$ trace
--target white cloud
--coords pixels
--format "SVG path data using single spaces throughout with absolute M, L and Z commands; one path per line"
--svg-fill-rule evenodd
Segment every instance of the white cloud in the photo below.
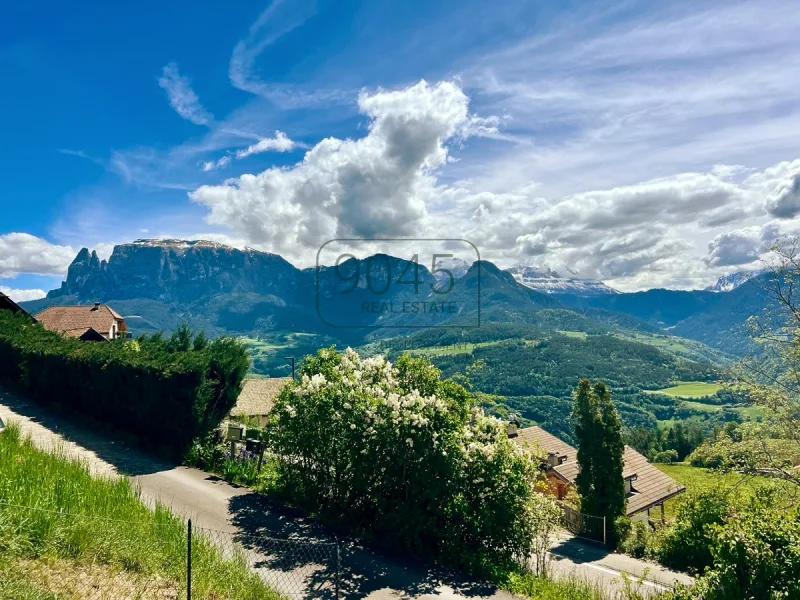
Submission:
M 44 298 L 46 295 L 46 291 L 39 289 L 15 289 L 4 286 L 0 286 L 0 291 L 16 302 L 22 302 Z
M 53 275 L 63 275 L 76 254 L 75 250 L 68 246 L 61 246 L 52 244 L 43 239 L 24 233 L 9 233 L 0 236 L 0 278 L 11 278 L 22 273 Z
M 171 105 L 180 116 L 198 125 L 206 125 L 213 121 L 213 117 L 201 104 L 191 85 L 191 81 L 179 73 L 177 64 L 173 62 L 164 66 L 161 76 L 158 81 L 159 86 L 166 91 Z
M 501 124 L 495 119 L 469 116 L 469 99 L 455 82 L 432 85 L 422 82 L 404 89 L 360 94 L 359 109 L 369 119 L 367 136 L 357 139 L 324 138 L 293 167 L 272 169 L 194 190 L 189 197 L 208 208 L 207 222 L 227 228 L 245 244 L 279 252 L 304 265 L 313 263 L 314 251 L 328 239 L 346 237 L 419 237 L 464 238 L 476 243 L 484 257 L 504 265 L 520 261 L 569 270 L 581 276 L 605 279 L 626 290 L 652 286 L 703 287 L 727 268 L 756 260 L 779 231 L 763 208 L 765 198 L 800 167 L 800 161 L 780 163 L 760 171 L 738 165 L 710 164 L 708 172 L 686 172 L 632 184 L 546 197 L 539 186 L 528 182 L 505 191 L 489 191 L 482 180 L 447 183 L 439 177 L 449 165 L 450 149 L 472 134 L 482 136 Z
M 315 2 L 307 0 L 273 0 L 269 7 L 263 11 L 249 29 L 248 35 L 237 43 L 232 53 L 229 66 L 229 78 L 234 87 L 268 99 L 273 103 L 283 108 L 294 108 L 344 102 L 350 100 L 350 96 L 340 90 L 310 88 L 297 85 L 266 82 L 258 77 L 256 65 L 257 60 L 265 51 L 282 37 L 300 26 L 317 12 Z
M 757 261 L 766 253 L 771 243 L 775 241 L 778 237 L 787 233 L 782 231 L 779 225 L 775 222 L 770 222 L 762 226 L 751 226 L 719 234 L 708 243 L 708 256 L 703 260 L 710 266 L 742 266 Z
M 782 182 L 778 184 L 771 194 L 767 197 L 764 203 L 764 209 L 773 216 L 779 218 L 792 218 L 796 216 L 800 213 L 800 169 Z
M 423 82 L 395 91 L 362 92 L 359 98 L 359 110 L 369 118 L 368 135 L 356 140 L 324 139 L 306 153 L 303 161 L 290 168 L 270 168 L 257 175 L 245 175 L 217 186 L 202 186 L 190 194 L 191 199 L 209 208 L 208 223 L 229 227 L 252 244 L 287 253 L 295 253 L 316 248 L 323 242 L 334 237 L 401 237 L 418 235 L 426 215 L 426 199 L 434 194 L 435 173 L 446 161 L 448 154 L 446 142 L 456 136 L 470 120 L 467 97 L 457 85 L 447 81 L 433 85 Z
M 218 168 L 223 168 L 229 165 L 231 161 L 231 155 L 225 155 L 215 161 L 206 161 L 201 164 L 203 172 L 208 172 Z
M 223 156 L 215 161 L 205 161 L 201 163 L 201 167 L 204 172 L 208 172 L 220 168 L 227 167 L 231 162 L 234 155 L 238 159 L 243 159 L 252 155 L 271 151 L 280 152 L 288 152 L 299 146 L 284 133 L 276 130 L 274 138 L 262 138 L 257 142 L 243 149 L 236 151 L 235 155 L 227 154 Z
M 275 137 L 262 139 L 246 148 L 236 152 L 236 158 L 241 159 L 251 155 L 270 151 L 285 152 L 290 151 L 296 147 L 295 142 L 288 138 L 285 133 L 276 130 Z

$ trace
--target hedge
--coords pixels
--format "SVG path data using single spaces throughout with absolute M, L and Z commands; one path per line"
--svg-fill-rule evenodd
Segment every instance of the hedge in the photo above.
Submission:
M 0 310 L 0 380 L 10 384 L 29 397 L 45 404 L 54 404 L 131 432 L 156 446 L 172 452 L 184 452 L 194 438 L 207 434 L 224 418 L 236 402 L 249 364 L 247 350 L 233 338 L 222 338 L 208 342 L 201 333 L 195 339 L 184 325 L 168 339 L 159 335 L 104 343 L 82 342 L 47 330 L 24 315 Z

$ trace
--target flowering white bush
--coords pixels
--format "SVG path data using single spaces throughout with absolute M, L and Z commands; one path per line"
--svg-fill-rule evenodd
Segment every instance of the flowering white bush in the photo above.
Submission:
M 476 570 L 490 566 L 507 568 L 511 563 L 530 556 L 539 532 L 531 511 L 540 458 L 508 441 L 503 423 L 473 407 L 465 389 L 452 381 L 440 379 L 438 370 L 425 360 L 402 356 L 395 366 L 381 357 L 363 359 L 350 348 L 339 354 L 332 347 L 306 359 L 299 381 L 284 388 L 272 412 L 268 429 L 270 446 L 279 457 L 279 487 L 288 498 L 330 520 L 338 521 L 360 535 L 366 535 L 419 556 L 436 558 Z

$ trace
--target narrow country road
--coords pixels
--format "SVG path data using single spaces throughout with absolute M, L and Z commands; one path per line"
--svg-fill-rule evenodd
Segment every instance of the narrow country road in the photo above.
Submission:
M 23 433 L 30 436 L 37 446 L 48 451 L 58 450 L 83 461 L 94 474 L 109 476 L 126 475 L 140 488 L 144 499 L 152 504 L 158 501 L 169 506 L 177 513 L 193 520 L 193 524 L 204 534 L 223 544 L 236 540 L 246 547 L 251 566 L 268 582 L 293 597 L 332 598 L 333 582 L 332 572 L 320 564 L 332 555 L 330 544 L 336 538 L 328 529 L 247 489 L 231 485 L 208 473 L 167 463 L 151 457 L 125 443 L 91 430 L 0 388 L 0 419 L 20 422 Z M 419 563 L 377 552 L 350 540 L 342 540 L 340 589 L 342 598 L 397 599 L 512 599 L 512 594 Z M 552 547 L 552 570 L 558 576 L 575 576 L 596 583 L 613 594 L 622 587 L 620 572 L 627 572 L 633 577 L 646 576 L 640 591 L 645 595 L 667 589 L 675 580 L 690 583 L 689 577 L 565 537 Z M 297 539 L 302 543 L 276 546 L 274 540 Z

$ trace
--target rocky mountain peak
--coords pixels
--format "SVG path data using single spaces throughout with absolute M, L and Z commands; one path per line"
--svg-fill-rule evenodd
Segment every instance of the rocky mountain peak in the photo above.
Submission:
M 550 294 L 571 294 L 583 296 L 618 294 L 619 292 L 608 286 L 601 281 L 574 277 L 563 277 L 557 272 L 549 268 L 540 268 L 528 265 L 516 265 L 506 269 L 519 283 L 537 291 Z

